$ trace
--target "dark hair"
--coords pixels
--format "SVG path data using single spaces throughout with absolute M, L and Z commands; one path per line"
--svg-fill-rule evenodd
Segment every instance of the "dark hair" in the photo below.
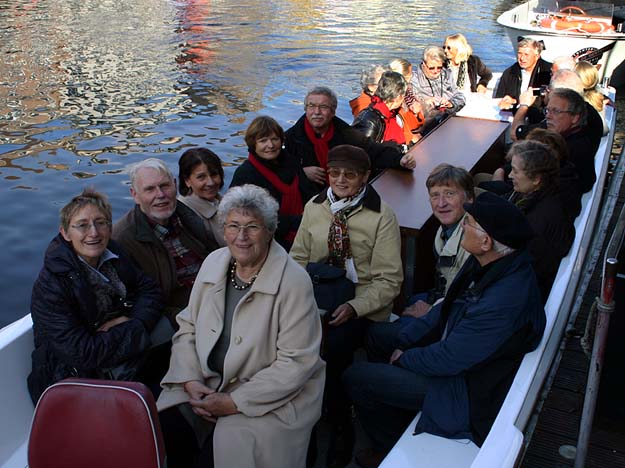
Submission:
M 446 163 L 442 163 L 434 168 L 426 180 L 426 186 L 428 190 L 437 185 L 448 185 L 451 183 L 456 185 L 464 191 L 467 199 L 472 200 L 475 198 L 474 191 L 474 185 L 473 178 L 469 172 L 463 168 L 454 166 Z
M 551 148 L 555 155 L 561 163 L 567 160 L 569 155 L 569 151 L 564 137 L 557 132 L 553 130 L 536 127 L 528 133 L 525 139 L 528 140 L 538 141 L 547 145 Z
M 268 116 L 257 116 L 246 129 L 244 139 L 250 153 L 254 153 L 257 140 L 274 134 L 279 137 L 282 143 L 284 143 L 284 130 L 276 120 Z
M 400 96 L 404 96 L 407 88 L 407 84 L 404 78 L 400 73 L 392 71 L 387 71 L 382 74 L 378 83 L 378 87 L 375 92 L 374 95 L 379 97 L 383 102 L 390 101 Z
M 73 216 L 81 209 L 86 206 L 91 205 L 95 206 L 110 223 L 112 220 L 112 210 L 109 202 L 107 196 L 96 191 L 92 186 L 88 188 L 84 189 L 82 193 L 72 198 L 70 202 L 65 205 L 60 211 L 60 225 L 65 231 L 69 230 L 69 224 Z
M 523 164 L 522 169 L 530 180 L 540 177 L 540 182 L 539 189 L 558 187 L 559 175 L 559 162 L 555 153 L 549 145 L 535 140 L 522 140 L 513 144 L 508 153 L 511 161 L 513 156 L 517 156 L 522 160 Z
M 201 164 L 205 164 L 210 175 L 213 176 L 217 174 L 221 177 L 220 190 L 224 184 L 224 172 L 220 158 L 212 151 L 206 148 L 192 148 L 183 153 L 179 160 L 179 193 L 184 196 L 188 195 L 191 190 L 187 187 L 185 182 L 191 175 L 194 169 Z
M 587 117 L 586 104 L 582 96 L 577 92 L 571 89 L 565 88 L 555 88 L 550 91 L 550 99 L 557 97 L 567 101 L 568 107 L 568 112 L 581 116 L 576 126 L 582 127 L 586 125 L 587 121 Z

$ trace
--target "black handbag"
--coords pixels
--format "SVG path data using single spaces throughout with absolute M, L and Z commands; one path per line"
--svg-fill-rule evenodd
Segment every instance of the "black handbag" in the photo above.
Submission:
M 307 264 L 306 269 L 310 276 L 313 284 L 314 294 L 317 305 L 320 310 L 324 310 L 330 313 L 334 312 L 338 306 L 347 302 L 355 297 L 355 284 L 347 278 L 345 270 L 325 263 L 315 262 Z

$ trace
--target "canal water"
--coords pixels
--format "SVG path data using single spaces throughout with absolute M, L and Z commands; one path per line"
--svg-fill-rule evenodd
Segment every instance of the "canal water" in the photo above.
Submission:
M 225 161 L 227 185 L 235 168 L 247 155 L 242 135 L 249 122 L 260 113 L 274 116 L 286 130 L 303 112 L 302 102 L 307 88 L 326 84 L 339 94 L 338 115 L 351 123 L 348 100 L 359 93 L 359 71 L 369 64 L 404 58 L 418 64 L 423 47 L 429 44 L 441 44 L 447 34 L 462 32 L 485 63 L 498 72 L 515 60 L 511 44 L 495 18 L 513 2 L 488 0 L 426 0 L 405 2 L 382 0 L 289 0 L 212 0 L 0 0 L 0 263 L 4 270 L 0 284 L 0 327 L 29 312 L 30 290 L 41 266 L 45 248 L 58 229 L 58 210 L 73 196 L 89 185 L 109 195 L 116 219 L 133 206 L 123 169 L 129 164 L 153 156 L 164 159 L 176 173 L 178 157 L 190 146 L 208 146 Z

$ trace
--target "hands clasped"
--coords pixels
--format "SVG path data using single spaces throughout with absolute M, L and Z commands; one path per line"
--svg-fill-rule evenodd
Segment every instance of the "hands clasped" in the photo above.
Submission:
M 220 392 L 216 392 L 198 381 L 190 381 L 185 383 L 184 387 L 190 398 L 189 402 L 194 413 L 208 421 L 212 422 L 216 422 L 217 418 L 220 417 L 238 413 L 239 411 L 231 397 L 228 393 Z

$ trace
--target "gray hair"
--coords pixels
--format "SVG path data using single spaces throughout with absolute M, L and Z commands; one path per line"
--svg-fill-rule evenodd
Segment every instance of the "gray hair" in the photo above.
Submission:
M 309 90 L 306 95 L 304 103 L 306 104 L 310 95 L 324 95 L 330 98 L 333 110 L 336 110 L 338 103 L 338 99 L 336 93 L 329 88 L 325 86 L 318 86 Z
M 424 62 L 429 59 L 433 59 L 441 61 L 443 63 L 445 63 L 446 57 L 443 48 L 439 46 L 432 45 L 425 47 L 423 54 L 423 60 Z
M 563 69 L 565 70 L 559 70 L 553 74 L 549 85 L 552 90 L 558 88 L 565 88 L 573 90 L 582 96 L 584 92 L 584 86 L 582 81 L 579 75 L 575 71 L 571 70 Z
M 536 52 L 539 56 L 544 48 L 544 47 L 543 43 L 530 38 L 523 38 L 518 42 L 517 46 L 517 50 L 521 48 L 529 48 L 534 49 L 535 53 Z
M 159 159 L 155 158 L 148 158 L 141 161 L 130 165 L 127 169 L 128 174 L 133 188 L 136 189 L 135 183 L 139 170 L 146 168 L 154 169 L 158 171 L 162 174 L 166 174 L 172 181 L 175 180 L 174 175 L 163 161 Z
M 367 68 L 362 70 L 360 79 L 360 83 L 363 90 L 367 90 L 369 85 L 377 85 L 380 78 L 385 69 L 382 65 L 372 65 Z
M 516 249 L 513 248 L 505 245 L 491 237 L 493 250 L 503 256 L 509 255 L 515 251 Z
M 219 221 L 223 226 L 228 215 L 232 211 L 240 211 L 257 216 L 262 219 L 264 225 L 270 232 L 274 233 L 277 229 L 279 204 L 270 194 L 266 189 L 250 184 L 230 188 L 223 197 L 219 205 L 218 212 L 218 217 Z
M 587 119 L 586 103 L 582 96 L 577 92 L 571 89 L 565 88 L 557 88 L 550 91 L 550 99 L 554 97 L 558 97 L 567 101 L 569 113 L 580 115 L 578 126 L 582 127 L 586 125 Z
M 576 63 L 575 59 L 569 55 L 562 55 L 564 56 L 559 56 L 554 59 L 552 63 L 552 67 L 557 71 L 564 70 L 574 70 Z
M 407 89 L 407 84 L 404 78 L 400 73 L 392 71 L 385 71 L 382 75 L 378 84 L 378 87 L 374 94 L 384 102 L 390 101 L 400 96 L 404 96 Z

